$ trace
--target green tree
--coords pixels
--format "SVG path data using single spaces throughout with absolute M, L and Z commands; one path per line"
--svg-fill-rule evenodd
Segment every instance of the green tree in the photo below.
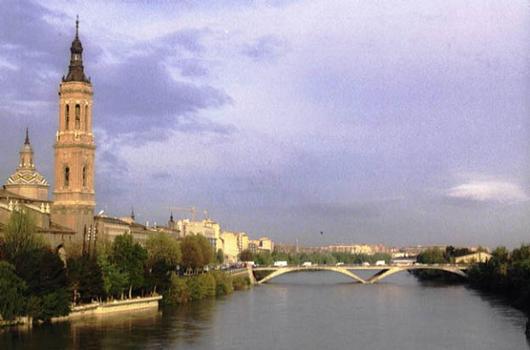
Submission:
M 187 270 L 192 270 L 196 271 L 199 267 L 203 267 L 202 263 L 203 257 L 202 259 L 202 254 L 201 247 L 195 237 L 197 237 L 192 235 L 184 237 L 181 244 L 182 256 L 182 263 L 183 267 Z
M 167 234 L 159 232 L 148 238 L 145 244 L 147 251 L 148 260 L 147 261 L 148 266 L 152 266 L 156 263 L 162 260 L 168 267 L 175 268 L 181 261 L 182 256 L 180 246 L 178 241 Z
M 213 262 L 215 258 L 215 252 L 212 246 L 207 238 L 203 236 L 199 235 L 195 236 L 194 236 L 197 241 L 199 245 L 202 257 L 202 262 L 201 260 L 202 267 L 206 266 Z
M 26 310 L 26 295 L 27 287 L 25 282 L 16 275 L 14 266 L 4 261 L 0 261 L 0 318 L 6 320 L 13 320 L 15 317 L 24 315 Z
M 222 249 L 218 249 L 217 252 L 216 257 L 216 261 L 218 264 L 222 264 L 224 261 L 224 253 Z
M 181 243 L 182 257 L 182 264 L 186 269 L 190 269 L 196 271 L 201 268 L 210 264 L 213 260 L 213 250 L 209 242 L 205 237 L 198 235 L 189 235 L 184 238 Z
M 178 265 L 180 264 L 182 255 L 180 245 L 178 241 L 167 234 L 160 232 L 149 237 L 146 242 L 147 258 L 147 274 L 146 278 L 149 288 L 156 292 L 157 288 L 164 291 L 170 286 L 170 272 L 175 270 Z
M 70 308 L 70 304 L 71 298 L 68 289 L 68 283 L 66 271 L 63 262 L 57 254 L 46 248 L 34 249 L 24 260 L 18 260 L 18 265 L 15 266 L 16 272 L 26 283 L 28 287 L 28 315 L 32 316 L 35 320 L 49 321 L 52 317 L 68 315 Z
M 273 260 L 271 253 L 267 251 L 265 251 L 258 253 L 255 257 L 255 263 L 259 265 L 266 265 L 264 266 L 272 265 L 274 261 Z
M 74 303 L 81 302 L 87 303 L 100 298 L 105 294 L 103 283 L 103 277 L 102 272 L 97 260 L 87 255 L 82 255 L 75 257 L 71 257 L 67 260 L 69 285 L 74 295 Z
M 111 263 L 106 253 L 100 253 L 97 258 L 98 265 L 102 272 L 103 288 L 104 292 L 107 297 L 113 297 L 117 296 L 122 295 L 124 291 L 128 286 L 129 281 L 128 274 L 120 270 L 115 264 Z
M 14 264 L 16 264 L 18 259 L 24 259 L 34 250 L 45 246 L 42 238 L 36 235 L 36 227 L 33 218 L 28 214 L 22 211 L 13 211 L 10 217 L 4 237 L 3 247 L 5 258 Z
M 112 262 L 119 268 L 121 272 L 126 273 L 128 278 L 129 292 L 129 298 L 132 298 L 132 293 L 133 289 L 137 289 L 142 287 L 144 283 L 144 269 L 147 259 L 147 251 L 140 244 L 133 241 L 132 235 L 128 234 L 124 234 L 115 238 L 111 248 L 112 252 L 110 257 Z
M 446 263 L 447 261 L 443 251 L 441 249 L 437 248 L 429 248 L 417 256 L 417 262 L 425 264 Z
M 254 255 L 250 250 L 246 249 L 241 252 L 239 258 L 240 261 L 254 261 Z

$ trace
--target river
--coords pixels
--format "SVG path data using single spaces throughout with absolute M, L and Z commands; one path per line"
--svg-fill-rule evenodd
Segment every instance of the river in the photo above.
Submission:
M 524 334 L 526 318 L 522 313 L 493 298 L 487 297 L 463 285 L 423 284 L 406 273 L 399 274 L 374 285 L 353 284 L 344 276 L 328 272 L 302 272 L 282 276 L 267 284 L 245 291 L 237 292 L 227 297 L 168 308 L 58 323 L 26 330 L 0 332 L 0 349 L 214 349 L 218 350 L 239 349 L 265 350 L 278 349 L 334 349 L 375 350 L 454 349 L 507 350 L 530 349 L 530 345 Z

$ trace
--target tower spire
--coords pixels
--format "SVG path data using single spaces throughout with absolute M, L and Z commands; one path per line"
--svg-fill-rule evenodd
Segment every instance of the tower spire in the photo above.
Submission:
M 30 145 L 29 134 L 29 129 L 30 128 L 26 127 L 26 133 L 25 140 L 24 144 L 26 145 Z
M 78 36 L 79 22 L 79 16 L 77 13 L 76 18 L 76 34 L 75 36 L 78 40 Z

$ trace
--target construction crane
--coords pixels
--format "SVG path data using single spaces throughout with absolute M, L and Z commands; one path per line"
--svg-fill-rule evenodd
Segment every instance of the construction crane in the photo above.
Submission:
M 187 212 L 191 213 L 191 217 L 192 221 L 195 221 L 196 209 L 195 207 L 169 207 L 170 211 L 183 212 Z

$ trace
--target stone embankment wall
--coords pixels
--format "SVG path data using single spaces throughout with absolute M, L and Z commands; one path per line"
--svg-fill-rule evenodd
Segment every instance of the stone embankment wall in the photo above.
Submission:
M 95 315 L 99 315 L 117 312 L 130 311 L 158 307 L 159 303 L 163 296 L 154 296 L 150 297 L 138 298 L 122 300 L 115 300 L 110 302 L 96 303 L 73 307 L 69 315 L 68 316 L 53 318 L 52 321 L 57 321 L 75 318 Z

